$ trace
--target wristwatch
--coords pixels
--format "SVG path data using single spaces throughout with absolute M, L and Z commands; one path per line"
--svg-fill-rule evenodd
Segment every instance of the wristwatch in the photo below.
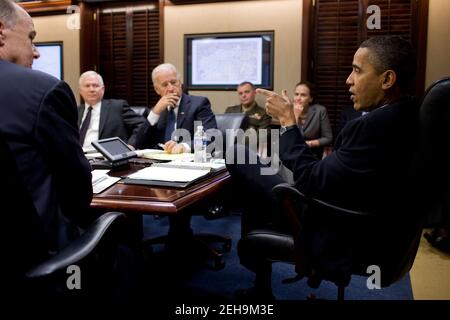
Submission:
M 292 125 L 285 127 L 282 126 L 280 130 L 280 135 L 282 135 L 287 132 L 294 129 L 298 129 L 298 127 L 295 123 L 294 125 Z

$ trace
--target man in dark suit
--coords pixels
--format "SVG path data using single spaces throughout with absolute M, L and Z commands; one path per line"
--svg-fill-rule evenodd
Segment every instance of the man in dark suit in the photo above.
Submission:
M 158 66 L 152 71 L 152 79 L 154 88 L 156 92 L 161 98 L 151 110 L 146 122 L 142 126 L 139 131 L 136 138 L 136 147 L 140 149 L 147 148 L 155 148 L 158 143 L 163 143 L 166 151 L 170 153 L 177 153 L 190 152 L 193 148 L 192 141 L 197 124 L 203 126 L 204 131 L 217 127 L 216 121 L 208 98 L 204 97 L 187 95 L 183 93 L 179 73 L 174 65 L 166 63 Z
M 341 111 L 339 126 L 337 127 L 336 138 L 348 122 L 361 116 L 366 113 L 368 112 L 359 111 L 354 109 L 353 106 L 345 106 Z
M 142 126 L 139 131 L 136 138 L 136 147 L 140 149 L 157 147 L 157 143 L 164 143 L 164 148 L 167 152 L 175 154 L 186 152 L 192 152 L 193 148 L 192 140 L 194 135 L 194 131 L 197 125 L 202 125 L 205 131 L 213 128 L 217 128 L 215 117 L 211 109 L 210 102 L 206 97 L 194 96 L 183 93 L 179 74 L 175 66 L 168 63 L 157 66 L 152 72 L 152 79 L 155 91 L 162 97 L 151 110 L 146 122 Z M 190 228 L 190 214 L 184 214 L 169 217 L 170 226 L 169 231 L 169 247 L 173 245 L 177 247 L 186 245 L 192 236 L 192 232 Z M 183 252 L 177 249 L 176 251 Z
M 84 150 L 92 150 L 91 141 L 113 137 L 119 137 L 130 145 L 135 146 L 135 136 L 140 126 L 144 123 L 145 119 L 133 111 L 125 100 L 107 99 L 103 99 L 105 89 L 102 77 L 94 71 L 86 71 L 80 76 L 79 83 L 80 94 L 85 102 L 78 107 L 78 125 L 80 128 L 81 142 Z M 87 117 L 89 120 L 88 126 L 83 134 L 83 122 Z M 89 116 L 89 107 L 93 107 Z
M 383 36 L 369 39 L 363 42 L 354 55 L 353 70 L 346 81 L 349 88 L 354 110 L 371 112 L 348 123 L 337 139 L 334 152 L 322 160 L 317 160 L 310 151 L 296 123 L 292 105 L 287 97 L 266 90 L 256 89 L 267 97 L 266 109 L 269 114 L 279 119 L 282 126 L 280 141 L 280 158 L 284 165 L 293 171 L 296 187 L 308 196 L 315 197 L 348 208 L 390 215 L 407 215 L 411 213 L 403 205 L 409 203 L 404 199 L 410 183 L 408 170 L 416 142 L 418 110 L 415 100 L 407 96 L 406 92 L 414 75 L 416 65 L 411 45 L 400 37 L 394 36 Z M 280 213 L 271 194 L 271 188 L 284 180 L 277 175 L 265 176 L 260 174 L 261 165 L 231 164 L 228 168 L 236 185 L 245 192 L 247 201 L 251 206 L 246 207 L 243 216 L 245 230 L 271 223 L 287 230 Z M 303 229 L 296 246 L 314 254 L 322 263 L 325 268 L 344 256 L 341 273 L 349 281 L 349 262 L 344 245 L 340 247 L 343 226 L 338 223 L 328 223 L 322 219 L 314 224 L 307 230 Z M 271 296 L 270 280 L 267 276 L 268 266 L 261 263 L 252 271 L 257 271 L 256 291 L 266 296 Z M 333 252 L 337 248 L 343 252 Z M 259 201 L 250 201 L 254 197 Z M 237 152 L 246 152 L 238 149 Z
M 0 0 L 0 102 L 0 129 L 15 157 L 19 171 L 30 193 L 40 220 L 47 247 L 51 251 L 56 251 L 63 247 L 72 239 L 77 236 L 77 225 L 82 225 L 90 220 L 87 214 L 92 196 L 90 167 L 80 147 L 77 120 L 76 103 L 70 87 L 64 82 L 44 73 L 30 69 L 34 58 L 38 58 L 39 54 L 32 43 L 36 33 L 31 17 L 19 6 L 8 0 Z M 11 228 L 20 234 L 16 226 L 5 225 L 5 229 Z M 20 212 L 7 212 L 11 215 L 20 215 Z

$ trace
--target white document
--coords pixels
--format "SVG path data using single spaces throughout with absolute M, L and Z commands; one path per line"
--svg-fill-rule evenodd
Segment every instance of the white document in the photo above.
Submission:
M 136 153 L 138 157 L 144 157 L 152 155 L 157 154 L 165 153 L 165 151 L 160 149 L 143 149 L 141 150 L 135 150 L 135 154 Z
M 121 179 L 122 178 L 116 177 L 111 177 L 107 174 L 109 170 L 98 169 L 91 171 L 92 175 L 92 179 L 93 193 L 96 194 L 100 193 Z
M 190 182 L 208 174 L 211 171 L 208 169 L 195 169 L 168 167 L 152 166 L 140 170 L 128 176 L 128 178 L 132 179 L 149 180 L 164 181 L 171 182 Z
M 177 160 L 186 160 L 188 161 L 193 160 L 195 154 L 191 153 L 169 154 L 169 153 L 164 152 L 162 153 L 157 153 L 148 155 L 144 155 L 145 158 L 156 160 L 165 161 L 170 160 L 168 161 Z
M 141 150 L 137 150 L 135 151 L 138 156 L 141 157 L 154 160 L 166 161 L 169 160 L 169 161 L 174 160 L 186 160 L 188 161 L 193 160 L 193 155 L 192 153 L 170 154 L 163 150 L 159 149 L 145 149 Z
M 100 153 L 97 152 L 93 153 L 85 153 L 85 156 L 88 160 L 93 159 L 105 159 L 105 157 Z
M 201 169 L 213 171 L 217 171 L 223 169 L 225 169 L 225 163 L 223 162 L 210 162 L 202 163 L 179 160 L 175 160 L 165 163 L 156 163 L 152 166 L 165 167 L 193 169 Z

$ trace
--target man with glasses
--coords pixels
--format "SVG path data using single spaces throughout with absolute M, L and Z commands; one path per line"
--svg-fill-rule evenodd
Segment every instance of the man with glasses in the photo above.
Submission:
M 64 82 L 44 73 L 31 69 L 33 59 L 39 58 L 39 53 L 33 45 L 36 33 L 32 19 L 26 11 L 12 1 L 0 0 L 0 133 L 6 141 L 16 161 L 18 169 L 31 195 L 39 219 L 34 220 L 22 212 L 9 212 L 3 217 L 4 231 L 14 232 L 12 239 L 19 239 L 28 245 L 20 254 L 23 264 L 18 261 L 8 260 L 9 267 L 16 266 L 14 272 L 20 275 L 27 268 L 44 258 L 47 251 L 57 252 L 78 235 L 78 226 L 82 226 L 93 219 L 88 211 L 92 196 L 92 191 L 90 167 L 80 147 L 77 123 L 76 102 L 70 87 Z M 15 248 L 16 240 L 12 240 L 7 246 Z M 19 201 L 23 195 L 17 195 L 18 199 L 9 199 L 13 203 Z
M 183 93 L 179 74 L 175 66 L 168 63 L 157 66 L 152 73 L 152 79 L 155 91 L 161 97 L 149 114 L 146 121 L 142 126 L 139 131 L 136 138 L 136 147 L 140 149 L 157 147 L 158 143 L 164 144 L 164 149 L 170 153 L 189 153 L 193 148 L 192 141 L 195 129 L 195 122 L 201 123 L 205 131 L 211 128 L 218 128 L 213 114 L 209 100 L 205 97 L 187 95 Z M 191 141 L 181 141 L 180 137 L 173 134 L 175 129 L 186 129 L 190 134 Z

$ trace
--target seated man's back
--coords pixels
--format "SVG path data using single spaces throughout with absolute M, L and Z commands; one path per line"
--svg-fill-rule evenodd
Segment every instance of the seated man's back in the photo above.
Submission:
M 15 158 L 19 171 L 30 194 L 42 224 L 49 250 L 58 250 L 67 244 L 69 240 L 77 235 L 76 224 L 81 224 L 91 219 L 87 215 L 92 195 L 90 167 L 80 148 L 75 99 L 72 92 L 66 83 L 44 73 L 30 69 L 34 58 L 39 58 L 39 52 L 34 48 L 32 41 L 36 34 L 31 17 L 18 5 L 10 1 L 0 1 L 0 8 L 0 101 L 0 130 Z

